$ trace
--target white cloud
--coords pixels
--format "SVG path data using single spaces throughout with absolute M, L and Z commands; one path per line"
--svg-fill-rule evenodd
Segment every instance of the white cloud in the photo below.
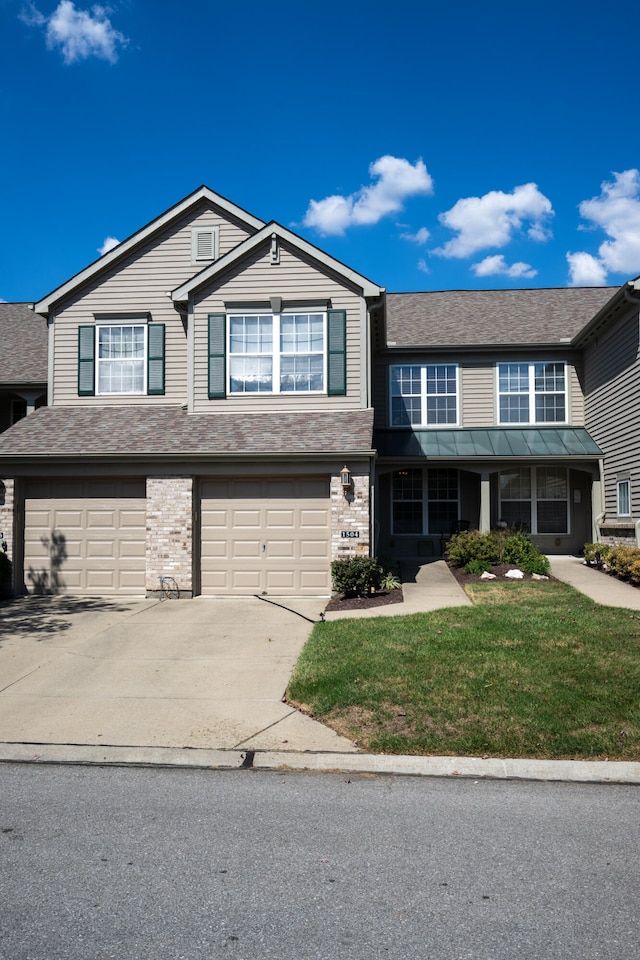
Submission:
M 121 242 L 117 239 L 108 235 L 101 246 L 97 249 L 101 256 L 108 252 Z
M 620 173 L 613 173 L 614 180 L 602 182 L 600 196 L 582 202 L 579 206 L 580 216 L 591 222 L 592 228 L 599 227 L 611 238 L 600 245 L 597 257 L 585 252 L 567 253 L 567 260 L 570 266 L 570 285 L 603 285 L 609 272 L 634 276 L 640 273 L 640 170 L 630 169 Z M 589 281 L 588 276 L 596 278 Z
M 430 274 L 430 269 L 427 264 L 424 258 L 421 258 L 418 262 L 417 266 L 420 271 L 426 274 Z
M 510 193 L 492 191 L 481 197 L 470 197 L 461 199 L 449 210 L 439 216 L 440 221 L 447 227 L 458 232 L 457 236 L 433 252 L 446 257 L 465 258 L 483 249 L 506 246 L 512 239 L 515 232 L 522 230 L 525 223 L 529 223 L 527 234 L 532 241 L 548 240 L 551 235 L 546 223 L 554 214 L 550 200 L 542 194 L 534 182 L 517 187 Z
M 570 276 L 569 286 L 601 286 L 606 285 L 607 272 L 602 262 L 590 254 L 585 252 L 580 252 L 576 253 L 567 253 L 566 258 L 569 264 Z
M 423 161 L 419 159 L 413 166 L 408 160 L 387 155 L 380 158 L 370 165 L 369 170 L 373 183 L 348 196 L 334 195 L 319 201 L 311 200 L 303 221 L 305 226 L 315 228 L 323 235 L 332 234 L 342 235 L 348 227 L 356 225 L 369 225 L 377 223 L 383 217 L 401 210 L 405 200 L 412 196 L 433 193 L 433 182 Z
M 472 265 L 471 269 L 478 277 L 498 275 L 502 275 L 512 278 L 532 278 L 536 276 L 538 271 L 532 268 L 531 265 L 523 262 L 516 262 L 510 265 L 506 263 L 503 255 L 495 255 L 487 257 L 480 262 Z
M 69 0 L 60 0 L 58 6 L 49 17 L 45 17 L 32 3 L 19 15 L 22 21 L 31 26 L 46 27 L 46 42 L 49 49 L 60 48 L 64 62 L 68 64 L 94 57 L 114 63 L 118 60 L 118 47 L 127 45 L 128 39 L 113 27 L 109 18 L 110 8 L 99 5 L 93 5 L 89 11 L 76 9 L 75 4 Z
M 400 234 L 401 239 L 404 239 L 415 243 L 419 245 L 425 245 L 430 236 L 429 230 L 422 226 L 415 234 L 405 233 Z

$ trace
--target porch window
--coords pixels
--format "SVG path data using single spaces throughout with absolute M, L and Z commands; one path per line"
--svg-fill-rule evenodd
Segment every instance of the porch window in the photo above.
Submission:
M 566 364 L 562 362 L 543 362 L 539 363 L 498 363 L 498 392 L 499 424 L 507 424 L 566 423 L 567 413 L 566 387 L 567 381 Z
M 618 516 L 623 517 L 631 516 L 630 487 L 630 479 L 624 479 L 617 482 L 617 512 Z
M 437 468 L 423 471 L 420 467 L 397 471 L 393 474 L 392 489 L 392 524 L 394 534 L 399 535 L 405 534 L 420 535 L 448 533 L 453 523 L 458 519 L 459 513 L 458 473 L 456 469 Z
M 499 480 L 500 504 L 500 520 L 506 522 L 508 526 L 516 526 L 534 534 L 563 534 L 568 532 L 568 482 L 566 469 L 557 467 L 527 467 L 501 472 Z
M 456 425 L 458 417 L 457 384 L 458 377 L 456 364 L 393 365 L 390 369 L 391 422 L 392 426 L 425 426 Z

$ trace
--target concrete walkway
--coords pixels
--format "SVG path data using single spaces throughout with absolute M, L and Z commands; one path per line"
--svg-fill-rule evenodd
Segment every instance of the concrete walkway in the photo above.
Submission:
M 604 573 L 586 565 L 581 558 L 574 556 L 550 556 L 551 572 L 554 577 L 572 586 L 599 604 L 636 610 L 640 610 L 640 589 L 616 579 Z

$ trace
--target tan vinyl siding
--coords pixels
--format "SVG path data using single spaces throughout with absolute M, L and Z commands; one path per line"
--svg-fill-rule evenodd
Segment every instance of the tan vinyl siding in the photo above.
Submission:
M 568 371 L 569 391 L 567 417 L 572 426 L 584 426 L 585 422 L 584 399 L 583 393 L 578 371 L 574 365 L 568 364 Z
M 629 313 L 594 344 L 589 346 L 585 355 L 585 414 L 586 426 L 593 438 L 606 453 L 605 466 L 605 501 L 607 518 L 617 517 L 617 495 L 616 484 L 618 477 L 631 480 L 631 511 L 633 517 L 640 518 L 640 397 L 638 386 L 640 374 L 639 321 L 637 308 L 630 308 Z
M 97 280 L 75 294 L 73 299 L 56 306 L 54 333 L 55 369 L 53 388 L 53 404 L 101 405 L 149 403 L 148 396 L 121 396 L 77 397 L 77 331 L 79 325 L 94 323 L 94 314 L 111 313 L 126 316 L 127 312 L 148 312 L 152 323 L 166 323 L 165 395 L 154 397 L 152 402 L 173 404 L 187 401 L 187 352 L 185 324 L 175 309 L 168 293 L 191 277 L 204 265 L 192 264 L 192 227 L 197 226 L 219 226 L 220 256 L 245 239 L 251 231 L 240 224 L 223 218 L 210 204 L 203 202 L 195 211 L 191 211 L 133 252 L 123 261 L 116 260 Z
M 495 366 L 477 363 L 462 365 L 460 377 L 461 389 L 462 416 L 460 424 L 464 428 L 481 427 L 496 424 L 496 375 Z
M 280 247 L 280 264 L 271 264 L 269 242 L 265 242 L 222 277 L 213 281 L 216 287 L 203 290 L 194 305 L 195 359 L 194 382 L 194 409 L 196 413 L 269 412 L 316 410 L 327 408 L 358 409 L 362 406 L 361 377 L 365 376 L 362 366 L 364 345 L 361 341 L 361 298 L 356 289 L 346 285 L 343 280 L 309 261 L 284 243 Z M 282 297 L 284 306 L 303 301 L 325 305 L 330 301 L 330 309 L 347 311 L 347 392 L 345 396 L 329 396 L 322 394 L 228 396 L 220 400 L 209 400 L 208 395 L 207 320 L 209 314 L 226 313 L 231 305 L 261 302 L 266 305 L 272 296 Z

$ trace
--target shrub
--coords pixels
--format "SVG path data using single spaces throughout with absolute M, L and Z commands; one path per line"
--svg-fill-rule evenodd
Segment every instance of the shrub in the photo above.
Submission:
M 631 562 L 629 566 L 629 576 L 634 584 L 640 584 L 640 556 Z
M 635 561 L 637 561 L 640 555 L 638 549 L 625 546 L 614 546 L 609 551 L 607 558 L 607 564 L 612 573 L 621 578 L 631 578 L 631 567 Z
M 584 544 L 583 551 L 584 558 L 587 564 L 596 566 L 601 568 L 603 564 L 607 562 L 608 556 L 612 548 L 606 544 L 589 542 Z
M 501 561 L 500 560 L 497 542 L 493 534 L 483 534 L 478 531 L 464 531 L 450 538 L 445 551 L 446 558 L 457 567 L 464 567 L 473 561 L 480 561 L 490 566 Z
M 465 574 L 475 574 L 479 575 L 490 570 L 491 564 L 483 560 L 474 559 L 467 563 L 464 567 Z
M 373 591 L 380 589 L 385 575 L 385 571 L 377 559 L 364 556 L 356 556 L 348 558 L 332 561 L 331 568 L 333 587 L 335 591 L 342 594 L 346 597 L 361 596 L 369 595 Z
M 544 576 L 548 576 L 550 571 L 550 563 L 548 559 L 544 554 L 538 553 L 537 556 L 530 556 L 521 561 L 518 565 L 523 572 L 530 575 L 535 574 Z

